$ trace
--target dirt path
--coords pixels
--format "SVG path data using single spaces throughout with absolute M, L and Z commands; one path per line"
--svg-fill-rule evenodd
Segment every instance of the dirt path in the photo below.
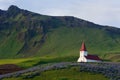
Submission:
M 12 64 L 3 64 L 5 65 L 0 65 L 0 75 L 10 73 L 18 71 L 23 70 L 23 69 L 16 65 Z

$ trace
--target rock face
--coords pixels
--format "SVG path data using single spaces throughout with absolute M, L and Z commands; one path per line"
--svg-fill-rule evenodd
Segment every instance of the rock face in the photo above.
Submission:
M 107 26 L 103 26 L 95 24 L 91 22 L 80 19 L 70 16 L 62 16 L 64 17 L 56 16 L 48 16 L 35 13 L 25 10 L 21 9 L 16 6 L 13 5 L 9 7 L 7 11 L 1 10 L 0 11 L 0 58 L 8 58 L 8 56 L 9 54 L 9 58 L 18 57 L 27 57 L 34 56 L 37 54 L 39 54 L 41 56 L 48 54 L 60 54 L 62 50 L 64 55 L 69 53 L 74 55 L 75 54 L 77 55 L 78 53 L 79 45 L 81 44 L 82 40 L 85 40 L 87 43 L 89 48 L 90 47 L 91 47 L 90 51 L 91 53 L 93 48 L 94 49 L 96 50 L 96 53 L 112 52 L 117 51 L 119 52 L 120 44 L 120 29 L 118 28 L 111 27 Z M 74 53 L 73 54 L 73 50 L 74 48 L 76 52 Z M 97 43 L 99 43 L 100 44 L 96 46 Z M 104 43 L 104 47 L 103 45 Z

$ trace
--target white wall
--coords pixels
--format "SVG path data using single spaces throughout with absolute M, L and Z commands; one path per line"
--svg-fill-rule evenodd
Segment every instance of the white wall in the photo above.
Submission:
M 84 57 L 79 57 L 78 61 L 76 62 L 87 62 L 86 58 Z
M 87 59 L 84 57 L 79 57 L 78 61 L 76 62 L 102 62 L 98 60 L 96 60 Z
M 87 59 L 87 62 L 100 62 L 102 61 L 95 60 Z
M 86 51 L 80 51 L 80 56 L 87 56 L 88 54 L 88 52 Z

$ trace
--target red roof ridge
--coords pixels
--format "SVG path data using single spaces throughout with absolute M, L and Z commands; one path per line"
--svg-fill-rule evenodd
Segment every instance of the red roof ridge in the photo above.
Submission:
M 90 55 L 90 54 L 84 57 L 88 58 L 86 59 L 97 60 L 102 60 L 96 55 Z

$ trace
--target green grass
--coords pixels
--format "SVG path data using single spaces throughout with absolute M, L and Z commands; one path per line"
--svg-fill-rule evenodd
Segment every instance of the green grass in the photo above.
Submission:
M 76 62 L 78 58 L 78 56 L 74 56 L 70 55 L 72 56 L 68 55 L 70 56 L 60 57 L 51 56 L 53 57 L 45 56 L 47 57 L 41 57 L 27 58 L 13 59 L 0 59 L 0 65 L 7 64 L 15 64 L 21 67 L 26 68 L 32 67 L 37 65 L 50 63 L 63 62 Z M 114 55 L 116 54 L 114 54 L 110 54 L 112 55 L 108 55 L 102 56 L 106 59 L 104 59 L 105 61 L 120 62 L 119 55 L 119 54 Z
M 52 29 L 49 31 L 48 32 L 47 37 L 46 35 L 46 40 L 44 44 L 40 50 L 39 50 L 37 54 L 38 54 L 37 56 L 66 56 L 70 55 L 71 56 L 79 56 L 79 52 L 81 45 L 82 41 L 84 40 L 86 44 L 87 49 L 90 54 L 96 54 L 103 58 L 102 56 L 106 54 L 108 54 L 112 52 L 114 53 L 119 52 L 120 52 L 120 46 L 118 44 L 120 43 L 115 42 L 115 40 L 111 38 L 111 36 L 107 35 L 105 31 L 94 28 L 78 27 L 72 28 L 71 26 L 70 28 L 64 27 L 58 27 L 60 28 Z M 98 37 L 95 37 L 96 36 Z
M 18 56 L 17 54 L 21 49 L 24 45 L 25 42 L 23 41 L 18 40 L 17 37 L 19 32 L 15 32 L 13 31 L 10 36 L 2 38 L 2 36 L 0 39 L 0 58 L 12 58 L 29 57 L 53 57 L 51 58 L 58 57 L 65 57 L 72 56 L 77 58 L 78 56 L 79 58 L 79 52 L 81 45 L 82 41 L 84 40 L 86 44 L 87 49 L 90 55 L 91 54 L 96 54 L 103 59 L 106 59 L 112 61 L 120 61 L 119 59 L 115 60 L 117 58 L 108 58 L 103 55 L 111 55 L 111 53 L 115 54 L 115 55 L 120 53 L 119 39 L 118 37 L 116 41 L 116 38 L 114 39 L 103 30 L 97 29 L 97 28 L 79 27 L 59 27 L 56 28 L 49 29 L 46 35 L 44 44 L 41 46 L 38 45 L 42 45 L 38 42 L 41 40 L 42 34 L 37 34 L 29 40 L 26 39 L 27 45 L 20 53 Z M 36 46 L 33 46 L 35 42 L 36 42 Z M 27 29 L 21 29 L 23 30 L 27 31 Z M 71 61 L 73 60 L 72 58 Z M 96 36 L 98 37 L 95 37 Z
M 51 60 L 56 60 L 54 61 L 58 60 L 53 58 L 55 58 L 62 59 L 58 61 L 64 61 L 66 57 L 71 59 L 70 61 L 78 60 L 77 59 L 79 56 L 79 52 L 81 45 L 82 41 L 84 40 L 86 44 L 87 49 L 90 55 L 91 54 L 96 54 L 101 58 L 105 60 L 114 61 L 114 62 L 118 62 L 120 61 L 119 59 L 114 57 L 120 53 L 120 47 L 118 42 L 116 42 L 116 40 L 111 38 L 111 36 L 107 34 L 106 33 L 104 30 L 100 30 L 96 28 L 80 27 L 62 27 L 58 27 L 53 29 L 48 30 L 47 34 L 46 35 L 44 44 L 40 47 L 38 46 L 40 45 L 39 42 L 41 39 L 42 35 L 36 35 L 28 41 L 27 40 L 28 47 L 22 50 L 24 51 L 22 52 L 18 55 L 17 54 L 23 46 L 25 42 L 24 42 L 17 40 L 18 32 L 15 32 L 13 31 L 10 36 L 2 38 L 2 36 L 0 39 L 0 58 L 8 58 L 8 59 L 12 58 L 29 57 L 38 57 L 43 58 L 41 57 L 46 57 L 46 59 L 43 60 L 46 60 L 47 58 L 51 58 Z M 33 62 L 37 63 L 40 60 L 32 60 L 31 62 L 29 61 L 24 62 L 29 65 L 27 66 L 31 66 L 29 64 Z M 33 46 L 35 42 L 38 42 L 36 46 Z M 117 40 L 119 41 L 119 37 Z M 26 28 L 25 31 L 27 31 Z M 112 57 L 109 57 L 110 55 Z M 99 37 L 94 37 L 97 36 Z M 107 55 L 108 57 L 106 57 Z M 63 58 L 64 56 L 64 60 Z M 49 60 L 48 62 L 50 62 Z
M 110 80 L 101 74 L 92 73 L 86 72 L 80 72 L 79 69 L 81 68 L 77 67 L 72 67 L 70 68 L 58 70 L 53 70 L 47 71 L 40 73 L 41 74 L 32 78 L 26 78 L 24 77 L 28 74 L 22 74 L 22 76 L 21 77 L 17 77 L 2 79 L 5 80 Z
M 81 45 L 82 41 L 84 40 L 86 44 L 88 52 L 91 54 L 96 54 L 100 56 L 101 58 L 105 58 L 103 56 L 106 54 L 112 53 L 116 53 L 116 51 L 119 55 L 119 47 L 120 49 L 119 43 L 116 43 L 109 35 L 105 34 L 105 32 L 101 30 L 94 28 L 89 28 L 83 27 L 85 28 L 79 27 L 74 27 L 76 28 L 69 27 L 71 28 L 64 27 L 60 27 L 53 29 L 49 30 L 46 36 L 46 38 L 45 42 L 42 47 L 39 48 L 39 47 L 36 48 L 32 46 L 36 40 L 38 43 L 41 38 L 41 35 L 37 35 L 33 37 L 30 41 L 28 41 L 30 48 L 31 49 L 25 49 L 22 54 L 18 55 L 17 54 L 17 58 L 22 57 L 24 57 L 24 55 L 27 55 L 27 57 L 32 56 L 36 57 L 37 56 L 42 57 L 40 56 L 59 57 L 75 56 L 79 56 L 79 52 Z M 0 49 L 0 58 L 16 58 L 16 55 L 21 48 L 23 47 L 23 43 L 16 39 L 18 34 L 17 32 L 13 32 L 12 34 L 4 39 L 5 40 L 1 42 Z M 99 37 L 94 37 L 94 36 L 98 36 Z M 29 51 L 24 51 L 27 50 Z
M 112 62 L 120 62 L 120 54 L 118 53 L 110 53 L 112 54 L 108 54 L 104 56 L 104 59 L 106 59 Z
M 0 59 L 0 65 L 7 64 L 16 64 L 20 66 L 22 65 L 19 64 L 27 61 L 33 60 L 35 59 L 30 58 L 24 59 L 20 58 L 22 59 Z M 24 67 L 25 67 L 26 66 L 24 66 Z M 30 67 L 30 66 L 29 65 L 29 67 Z M 22 66 L 22 67 L 23 67 L 23 66 Z
M 11 33 L 11 35 L 5 38 L 0 44 L 1 44 L 0 47 L 0 58 L 5 58 L 6 57 L 10 58 L 14 58 L 17 53 L 19 50 L 19 48 L 20 50 L 23 45 L 24 44 L 18 41 L 16 35 L 17 37 L 17 33 L 16 32 L 12 32 L 14 33 Z
M 7 64 L 15 64 L 21 67 L 26 68 L 32 67 L 37 65 L 50 63 L 63 62 L 71 62 L 72 61 L 76 62 L 77 60 L 78 59 L 74 56 L 69 56 L 65 57 L 42 57 L 28 58 L 14 59 L 0 59 L 0 65 Z

